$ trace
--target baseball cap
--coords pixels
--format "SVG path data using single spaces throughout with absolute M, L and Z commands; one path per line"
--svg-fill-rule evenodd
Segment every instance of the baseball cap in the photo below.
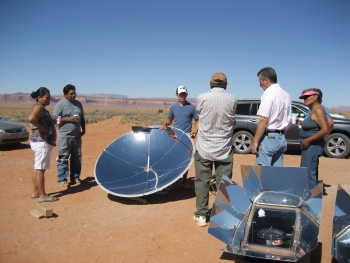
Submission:
M 307 96 L 314 95 L 319 95 L 319 93 L 315 91 L 309 90 L 311 91 L 306 91 L 298 98 L 301 99 L 302 99 Z
M 221 72 L 216 72 L 218 73 L 215 73 L 212 77 L 210 82 L 214 84 L 226 84 L 227 82 L 227 78 L 225 74 Z
M 176 94 L 184 93 L 188 94 L 187 90 L 185 86 L 182 85 L 180 86 L 176 89 Z

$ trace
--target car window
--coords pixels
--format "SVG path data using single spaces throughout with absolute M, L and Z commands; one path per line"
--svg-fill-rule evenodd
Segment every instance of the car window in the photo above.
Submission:
M 305 117 L 306 113 L 301 106 L 300 108 L 293 105 L 292 106 L 292 114 L 298 117 Z
M 259 103 L 253 103 L 252 106 L 251 115 L 257 115 L 258 110 L 260 105 Z
M 245 115 L 249 115 L 250 105 L 250 103 L 239 103 L 237 106 L 236 114 Z

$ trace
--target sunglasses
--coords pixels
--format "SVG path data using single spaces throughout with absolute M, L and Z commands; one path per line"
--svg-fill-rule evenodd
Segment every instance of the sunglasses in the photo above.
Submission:
M 305 100 L 312 96 L 316 95 L 318 94 L 311 94 L 313 95 L 309 95 L 303 96 L 304 101 Z

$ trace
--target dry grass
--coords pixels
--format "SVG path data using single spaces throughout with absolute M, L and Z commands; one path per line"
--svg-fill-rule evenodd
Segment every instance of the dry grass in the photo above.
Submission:
M 164 123 L 166 121 L 167 117 L 167 113 L 163 111 L 159 110 L 137 110 L 139 111 L 127 112 L 123 112 L 123 114 L 119 114 L 124 116 L 120 122 L 120 124 L 129 123 L 133 124 L 134 125 L 147 125 L 145 126 L 154 125 L 160 125 Z
M 114 116 L 123 116 L 120 122 L 121 124 L 128 123 L 132 125 L 161 125 L 167 119 L 168 109 L 146 108 L 115 107 L 92 106 L 84 107 L 86 123 L 88 124 L 92 123 L 96 123 L 100 121 L 112 118 Z M 0 105 L 0 117 L 5 120 L 17 123 L 28 124 L 28 120 L 27 119 L 31 109 L 32 105 L 10 105 L 6 104 L 4 105 Z M 340 114 L 346 117 L 346 118 L 350 118 L 350 111 L 330 111 L 331 113 Z M 53 111 L 54 105 L 49 105 L 47 108 L 51 114 Z
M 120 122 L 121 124 L 125 123 L 129 123 L 132 125 L 160 125 L 166 121 L 167 117 L 167 113 L 165 110 L 152 108 L 148 109 L 122 108 L 118 109 L 109 107 L 94 107 L 96 108 L 88 107 L 84 108 L 86 124 L 95 123 L 108 119 L 112 118 L 114 116 L 123 116 Z M 31 109 L 32 105 L 23 105 L 16 107 L 9 105 L 0 105 L 0 117 L 5 120 L 17 123 L 20 123 L 24 125 L 29 124 L 27 119 Z M 46 108 L 52 113 L 54 107 L 51 105 Z
M 24 124 L 29 122 L 28 121 L 27 119 L 30 112 L 30 109 L 5 109 L 1 107 L 0 108 L 0 115 L 1 119 L 8 121 Z
M 347 118 L 350 118 L 350 111 L 337 111 L 331 110 L 330 113 L 343 115 L 344 116 Z

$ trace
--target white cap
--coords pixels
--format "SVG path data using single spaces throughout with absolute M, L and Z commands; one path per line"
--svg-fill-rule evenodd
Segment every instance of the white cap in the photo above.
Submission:
M 187 90 L 185 86 L 182 85 L 178 87 L 176 91 L 176 94 L 184 93 L 188 94 Z

